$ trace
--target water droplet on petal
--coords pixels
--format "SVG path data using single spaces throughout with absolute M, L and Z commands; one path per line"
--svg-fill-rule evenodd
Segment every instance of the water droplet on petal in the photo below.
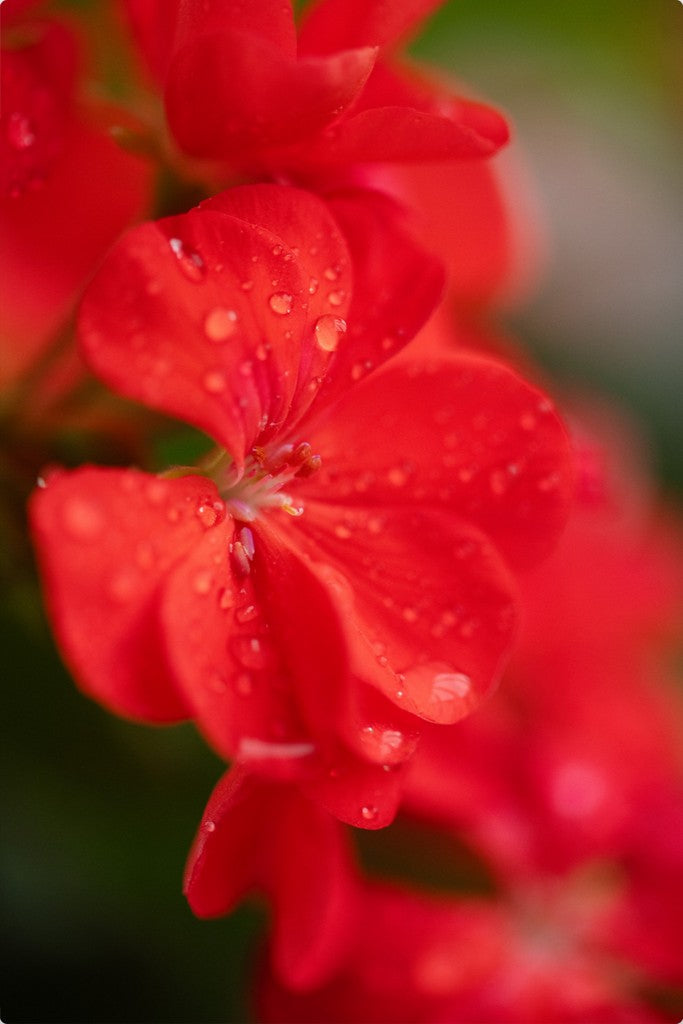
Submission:
M 244 697 L 250 696 L 253 692 L 254 686 L 254 681 L 252 675 L 245 671 L 236 673 L 232 678 L 231 683 L 233 688 L 238 695 Z
M 401 467 L 394 467 L 388 471 L 387 476 L 388 482 L 393 486 L 398 488 L 403 486 L 407 483 L 408 477 L 406 472 Z
M 377 817 L 379 812 L 377 807 L 373 805 L 366 805 L 361 808 L 361 815 L 364 820 L 369 822 L 374 821 Z
M 341 306 L 344 300 L 345 293 L 342 289 L 337 291 L 333 291 L 328 294 L 328 301 L 331 306 L 336 307 Z
M 33 127 L 28 117 L 20 112 L 14 112 L 8 117 L 6 129 L 6 136 L 10 146 L 16 150 L 21 151 L 28 149 L 36 142 L 36 136 Z
M 352 536 L 352 532 L 346 525 L 342 524 L 337 524 L 334 528 L 334 534 L 340 539 L 348 539 Z
M 270 308 L 275 314 L 284 316 L 291 313 L 293 304 L 293 296 L 284 292 L 278 292 L 270 296 L 268 303 Z
M 238 316 L 237 311 L 223 307 L 216 307 L 207 314 L 204 323 L 204 327 L 206 335 L 210 340 L 217 343 L 221 343 L 226 341 L 234 335 L 237 328 Z
M 213 833 L 216 828 L 216 824 L 211 820 L 207 819 L 202 825 L 202 830 L 208 833 Z
M 347 328 L 346 320 L 327 314 L 320 317 L 316 322 L 314 328 L 317 345 L 324 351 L 333 352 L 337 349 L 340 340 Z
M 464 673 L 456 672 L 439 672 L 434 677 L 430 697 L 431 701 L 446 702 L 467 697 L 472 688 L 472 679 Z
M 137 577 L 133 572 L 124 570 L 114 576 L 107 587 L 107 591 L 111 599 L 118 604 L 126 604 L 134 597 L 137 587 Z
M 202 379 L 203 386 L 209 394 L 220 394 L 225 391 L 227 384 L 227 380 L 225 374 L 220 370 L 210 370 L 205 373 Z
M 537 426 L 537 420 L 535 414 L 529 412 L 522 414 L 519 421 L 520 427 L 524 430 L 531 431 Z
M 489 479 L 490 488 L 494 495 L 501 496 L 504 494 L 508 487 L 509 480 L 507 474 L 502 470 L 495 470 L 491 472 Z
M 235 657 L 244 668 L 251 669 L 263 669 L 269 664 L 269 651 L 263 640 L 256 636 L 236 636 L 231 639 L 230 648 Z
M 105 521 L 101 510 L 89 500 L 75 497 L 68 500 L 63 506 L 62 515 L 64 527 L 73 538 L 79 540 L 91 540 L 99 536 L 104 529 Z
M 316 294 L 319 286 L 319 282 L 316 278 L 312 277 L 310 280 L 308 290 L 309 294 L 312 295 Z
M 326 280 L 332 282 L 338 280 L 340 272 L 338 268 L 332 267 L 330 266 L 324 270 L 324 276 Z
M 415 623 L 418 619 L 418 613 L 414 608 L 410 607 L 405 607 L 402 612 L 402 616 L 405 621 L 409 623 Z
M 192 282 L 197 283 L 203 280 L 206 274 L 206 266 L 200 254 L 190 248 L 179 238 L 170 238 L 169 243 L 170 247 L 178 261 L 178 265 L 186 277 Z
M 192 584 L 193 591 L 199 595 L 207 595 L 211 590 L 213 583 L 213 574 L 208 570 L 202 570 L 197 572 L 193 579 Z
M 258 608 L 252 604 L 245 605 L 237 609 L 235 613 L 235 617 L 238 623 L 244 624 L 257 618 L 259 614 Z
M 198 506 L 196 513 L 200 521 L 205 528 L 211 528 L 224 520 L 226 513 L 226 508 L 224 502 L 218 500 L 211 503 L 203 503 Z

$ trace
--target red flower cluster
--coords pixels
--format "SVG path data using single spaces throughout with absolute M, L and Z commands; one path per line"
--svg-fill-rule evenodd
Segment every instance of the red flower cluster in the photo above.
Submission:
M 658 1020 L 626 965 L 637 963 L 649 982 L 681 983 L 669 950 L 678 924 L 657 902 L 678 853 L 651 827 L 662 807 L 679 807 L 670 707 L 653 649 L 653 629 L 668 626 L 677 589 L 668 567 L 678 548 L 665 528 L 642 530 L 627 499 L 610 500 L 598 447 L 569 437 L 549 398 L 513 367 L 490 356 L 492 307 L 519 284 L 520 237 L 500 173 L 483 162 L 508 140 L 502 115 L 410 66 L 398 46 L 439 3 L 434 0 L 319 0 L 296 21 L 292 4 L 274 0 L 126 0 L 120 6 L 155 87 L 163 91 L 165 121 L 157 124 L 148 86 L 131 74 L 126 112 L 84 100 L 75 29 L 36 13 L 37 4 L 6 0 L 1 196 L 11 253 L 6 283 L 13 354 L 8 377 L 28 369 L 77 309 L 74 335 L 84 364 L 114 392 L 208 435 L 214 448 L 195 464 L 148 469 L 50 466 L 30 500 L 30 521 L 50 617 L 62 652 L 82 690 L 118 714 L 151 724 L 189 720 L 231 766 L 209 802 L 187 870 L 186 893 L 199 916 L 224 914 L 252 889 L 266 893 L 273 907 L 272 961 L 262 972 L 261 1012 L 266 1020 L 463 1021 Z M 439 901 L 364 875 L 342 823 L 372 831 L 391 824 L 402 800 L 406 815 L 467 845 L 492 886 L 487 898 L 451 893 Z M 154 221 L 129 226 L 152 206 L 152 172 L 159 172 Z M 479 710 L 505 672 L 504 692 Z M 72 231 L 75 202 L 86 230 Z M 563 546 L 551 554 L 572 512 Z
M 680 590 L 681 539 L 658 514 L 635 515 L 621 500 L 615 507 L 583 488 L 560 550 L 525 586 L 527 624 L 499 696 L 454 729 L 430 727 L 409 770 L 405 805 L 411 828 L 400 833 L 402 861 L 433 845 L 439 871 L 456 886 L 443 894 L 387 885 L 361 874 L 344 847 L 344 836 L 292 793 L 266 787 L 260 793 L 238 772 L 223 779 L 209 803 L 187 870 L 186 889 L 193 908 L 204 916 L 224 913 L 252 886 L 266 891 L 273 905 L 272 965 L 259 984 L 261 1019 L 274 1022 L 331 1021 L 545 1021 L 666 1021 L 643 993 L 675 991 L 683 981 L 678 951 L 683 943 L 680 883 L 683 776 L 679 758 L 681 703 L 666 676 L 663 641 L 673 637 Z M 276 802 L 280 810 L 259 823 L 256 806 Z M 244 856 L 249 846 L 267 851 L 255 863 Z M 272 843 L 260 840 L 266 826 Z

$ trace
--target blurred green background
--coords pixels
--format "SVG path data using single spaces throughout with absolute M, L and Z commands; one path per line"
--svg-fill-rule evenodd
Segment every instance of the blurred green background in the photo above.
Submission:
M 262 930 L 263 914 L 243 909 L 227 921 L 195 921 L 180 894 L 183 864 L 201 811 L 223 767 L 188 727 L 152 730 L 117 720 L 77 693 L 52 646 L 33 579 L 15 580 L 3 590 L 2 899 L 3 949 L 0 1012 L 5 1022 L 210 1022 L 247 1020 L 246 965 Z M 683 324 L 683 218 L 681 160 L 683 153 L 683 5 L 677 0 L 596 0 L 563 4 L 540 0 L 451 0 L 435 18 L 412 52 L 453 72 L 511 116 L 547 221 L 548 264 L 538 289 L 508 321 L 564 386 L 597 386 L 640 416 L 659 472 L 669 488 L 681 488 L 681 328 Z

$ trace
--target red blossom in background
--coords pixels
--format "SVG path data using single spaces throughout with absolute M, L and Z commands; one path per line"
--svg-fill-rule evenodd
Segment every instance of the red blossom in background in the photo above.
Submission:
M 616 489 L 605 470 L 603 446 L 583 440 L 578 454 L 583 471 L 577 504 L 559 550 L 524 583 L 526 624 L 499 695 L 455 730 L 429 728 L 407 773 L 406 806 L 414 816 L 410 841 L 431 843 L 429 832 L 420 840 L 420 823 L 437 824 L 468 844 L 490 874 L 489 895 L 475 898 L 445 893 L 438 897 L 356 880 L 354 939 L 341 949 L 336 972 L 306 993 L 277 968 L 259 984 L 260 1019 L 267 1021 L 399 1021 L 616 1022 L 667 1021 L 671 1015 L 652 1006 L 651 993 L 680 990 L 683 907 L 680 890 L 683 778 L 680 761 L 681 699 L 667 680 L 664 642 L 674 637 L 681 597 L 681 539 L 660 514 Z
M 405 64 L 398 63 L 390 51 L 439 4 L 435 2 L 379 4 L 323 2 L 314 6 L 298 32 L 290 4 L 274 0 L 259 0 L 246 6 L 233 0 L 163 3 L 159 0 L 125 0 L 137 40 L 151 70 L 165 86 L 166 111 L 171 129 L 182 150 L 194 156 L 223 160 L 236 167 L 306 176 L 375 161 L 416 161 L 491 155 L 507 141 L 507 128 L 500 114 L 485 105 L 446 94 Z
M 79 92 L 82 58 L 80 43 L 70 25 L 42 17 L 31 9 L 39 6 L 6 1 L 2 5 L 2 113 L 0 119 L 0 223 L 2 339 L 0 384 L 4 389 L 29 367 L 51 341 L 74 306 L 79 293 L 106 251 L 122 230 L 149 210 L 153 170 L 149 163 L 120 149 L 107 132 L 107 125 L 122 118 L 121 112 L 81 100 Z
M 381 766 L 402 763 L 413 749 L 420 721 L 454 722 L 473 709 L 499 676 L 515 626 L 515 588 L 504 560 L 523 564 L 543 553 L 563 522 L 571 478 L 563 431 L 548 401 L 502 365 L 470 356 L 406 362 L 370 373 L 412 336 L 433 306 L 442 281 L 437 267 L 402 234 L 398 214 L 381 196 L 346 192 L 326 205 L 309 194 L 278 186 L 253 186 L 226 192 L 187 215 L 136 228 L 115 247 L 81 305 L 80 336 L 90 366 L 116 389 L 207 430 L 225 450 L 197 476 L 178 469 L 166 480 L 133 471 L 87 469 L 53 477 L 33 501 L 32 520 L 53 617 L 65 653 L 84 689 L 117 711 L 153 722 L 192 718 L 223 756 L 297 772 L 312 794 L 342 819 L 367 828 L 387 824 L 396 809 L 397 783 Z

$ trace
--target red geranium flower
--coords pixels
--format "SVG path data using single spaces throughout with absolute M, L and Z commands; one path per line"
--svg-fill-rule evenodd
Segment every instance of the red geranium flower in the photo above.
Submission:
M 508 140 L 507 126 L 499 114 L 485 105 L 446 95 L 406 65 L 387 59 L 387 54 L 438 5 L 437 0 L 382 2 L 324 0 L 307 13 L 298 32 L 291 4 L 277 0 L 259 0 L 246 5 L 230 0 L 171 2 L 167 0 L 125 0 L 135 33 L 151 69 L 165 86 L 166 111 L 171 130 L 182 149 L 191 155 L 227 161 L 231 166 L 274 173 L 312 171 L 381 160 L 417 160 L 490 155 Z
M 439 268 L 405 239 L 394 207 L 381 197 L 359 193 L 341 195 L 330 203 L 343 234 L 320 199 L 281 186 L 245 186 L 209 200 L 194 212 L 134 229 L 113 250 L 85 296 L 79 321 L 83 349 L 92 368 L 118 390 L 208 431 L 222 447 L 197 470 L 180 469 L 162 478 L 131 470 L 84 469 L 53 477 L 33 501 L 32 519 L 54 623 L 64 652 L 84 689 L 119 712 L 153 722 L 192 718 L 223 756 L 259 763 L 289 764 L 336 815 L 367 828 L 387 823 L 395 807 L 359 800 L 361 775 L 379 797 L 397 787 L 382 767 L 403 762 L 412 750 L 419 721 L 454 722 L 472 709 L 496 681 L 508 650 L 515 625 L 515 589 L 507 564 L 527 561 L 545 550 L 564 520 L 570 477 L 565 434 L 547 399 L 500 364 L 467 356 L 408 361 L 370 373 L 406 342 L 431 310 L 442 283 Z

